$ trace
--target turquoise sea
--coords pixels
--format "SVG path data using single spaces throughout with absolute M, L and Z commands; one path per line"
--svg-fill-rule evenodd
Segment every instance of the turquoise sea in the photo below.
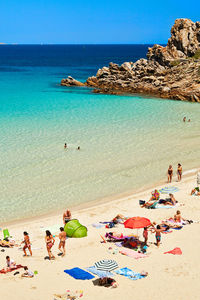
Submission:
M 84 80 L 89 76 L 95 74 L 98 68 L 106 65 L 111 61 L 118 63 L 126 61 L 134 61 L 145 56 L 148 45 L 78 46 L 63 45 L 57 46 L 16 46 L 1 45 L 0 50 L 0 185 L 0 222 L 15 220 L 60 210 L 78 204 L 99 199 L 149 185 L 165 178 L 169 163 L 176 169 L 177 163 L 181 162 L 184 171 L 199 166 L 200 156 L 200 104 L 150 98 L 146 98 L 142 96 L 121 96 L 93 94 L 91 90 L 86 88 L 66 88 L 59 85 L 61 79 L 70 75 L 80 80 Z M 190 123 L 182 123 L 184 115 L 191 119 Z M 66 141 L 68 149 L 64 150 L 63 146 Z M 75 150 L 78 146 L 82 147 L 80 151 Z

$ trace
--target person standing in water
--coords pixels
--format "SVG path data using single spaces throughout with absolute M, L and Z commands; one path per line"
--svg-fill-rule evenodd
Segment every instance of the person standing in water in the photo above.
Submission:
M 184 117 L 183 120 L 183 122 L 186 122 L 186 117 Z
M 168 172 L 168 184 L 170 182 L 171 184 L 173 174 L 173 170 L 172 165 L 169 165 Z
M 67 149 L 67 143 L 64 144 L 64 149 Z
M 59 236 L 60 241 L 58 249 L 61 251 L 63 257 L 65 254 L 65 250 L 66 236 L 66 232 L 65 232 L 63 227 L 60 227 L 60 231 Z
M 178 163 L 177 172 L 178 177 L 178 181 L 181 181 L 182 177 L 182 167 L 180 163 Z

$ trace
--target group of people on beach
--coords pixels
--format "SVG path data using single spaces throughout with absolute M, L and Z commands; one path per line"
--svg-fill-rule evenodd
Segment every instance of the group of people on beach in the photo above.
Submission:
M 173 173 L 173 169 L 172 165 L 169 165 L 167 173 L 168 179 L 168 183 L 171 183 L 172 181 Z M 183 173 L 182 167 L 180 163 L 178 163 L 177 170 L 177 177 L 178 181 L 181 181 L 182 177 L 182 171 Z
M 55 239 L 54 237 L 49 230 L 46 230 L 46 235 L 45 239 L 47 251 L 48 253 L 48 257 L 50 260 L 55 259 L 55 257 L 52 253 L 52 247 L 53 247 L 55 243 Z M 59 244 L 58 248 L 60 252 L 58 255 L 65 256 L 66 252 L 65 248 L 66 240 L 67 237 L 65 232 L 64 227 L 60 227 L 60 232 L 58 236 L 59 240 Z M 63 214 L 63 221 L 64 225 L 71 220 L 72 214 L 71 216 L 71 212 L 68 208 Z

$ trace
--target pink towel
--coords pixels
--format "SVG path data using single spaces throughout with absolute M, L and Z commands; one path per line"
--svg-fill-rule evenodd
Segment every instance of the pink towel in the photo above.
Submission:
M 127 256 L 137 259 L 142 258 L 144 258 L 148 256 L 142 253 L 139 253 L 133 250 L 129 249 L 122 249 L 121 251 L 120 249 L 120 253 L 124 255 L 128 255 Z
M 180 248 L 178 247 L 174 248 L 174 249 L 170 251 L 164 252 L 164 254 L 169 254 L 178 255 L 182 255 L 182 252 Z

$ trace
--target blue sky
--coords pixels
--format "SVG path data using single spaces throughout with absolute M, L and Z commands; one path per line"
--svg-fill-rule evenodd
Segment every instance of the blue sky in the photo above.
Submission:
M 190 3 L 184 0 L 156 1 L 112 0 L 74 0 L 0 0 L 0 42 L 11 43 L 26 43 L 30 44 L 39 43 L 62 43 L 66 44 L 109 43 L 166 43 L 170 35 L 170 28 L 173 24 L 176 18 L 189 18 L 195 21 L 200 20 L 200 1 L 196 0 Z

